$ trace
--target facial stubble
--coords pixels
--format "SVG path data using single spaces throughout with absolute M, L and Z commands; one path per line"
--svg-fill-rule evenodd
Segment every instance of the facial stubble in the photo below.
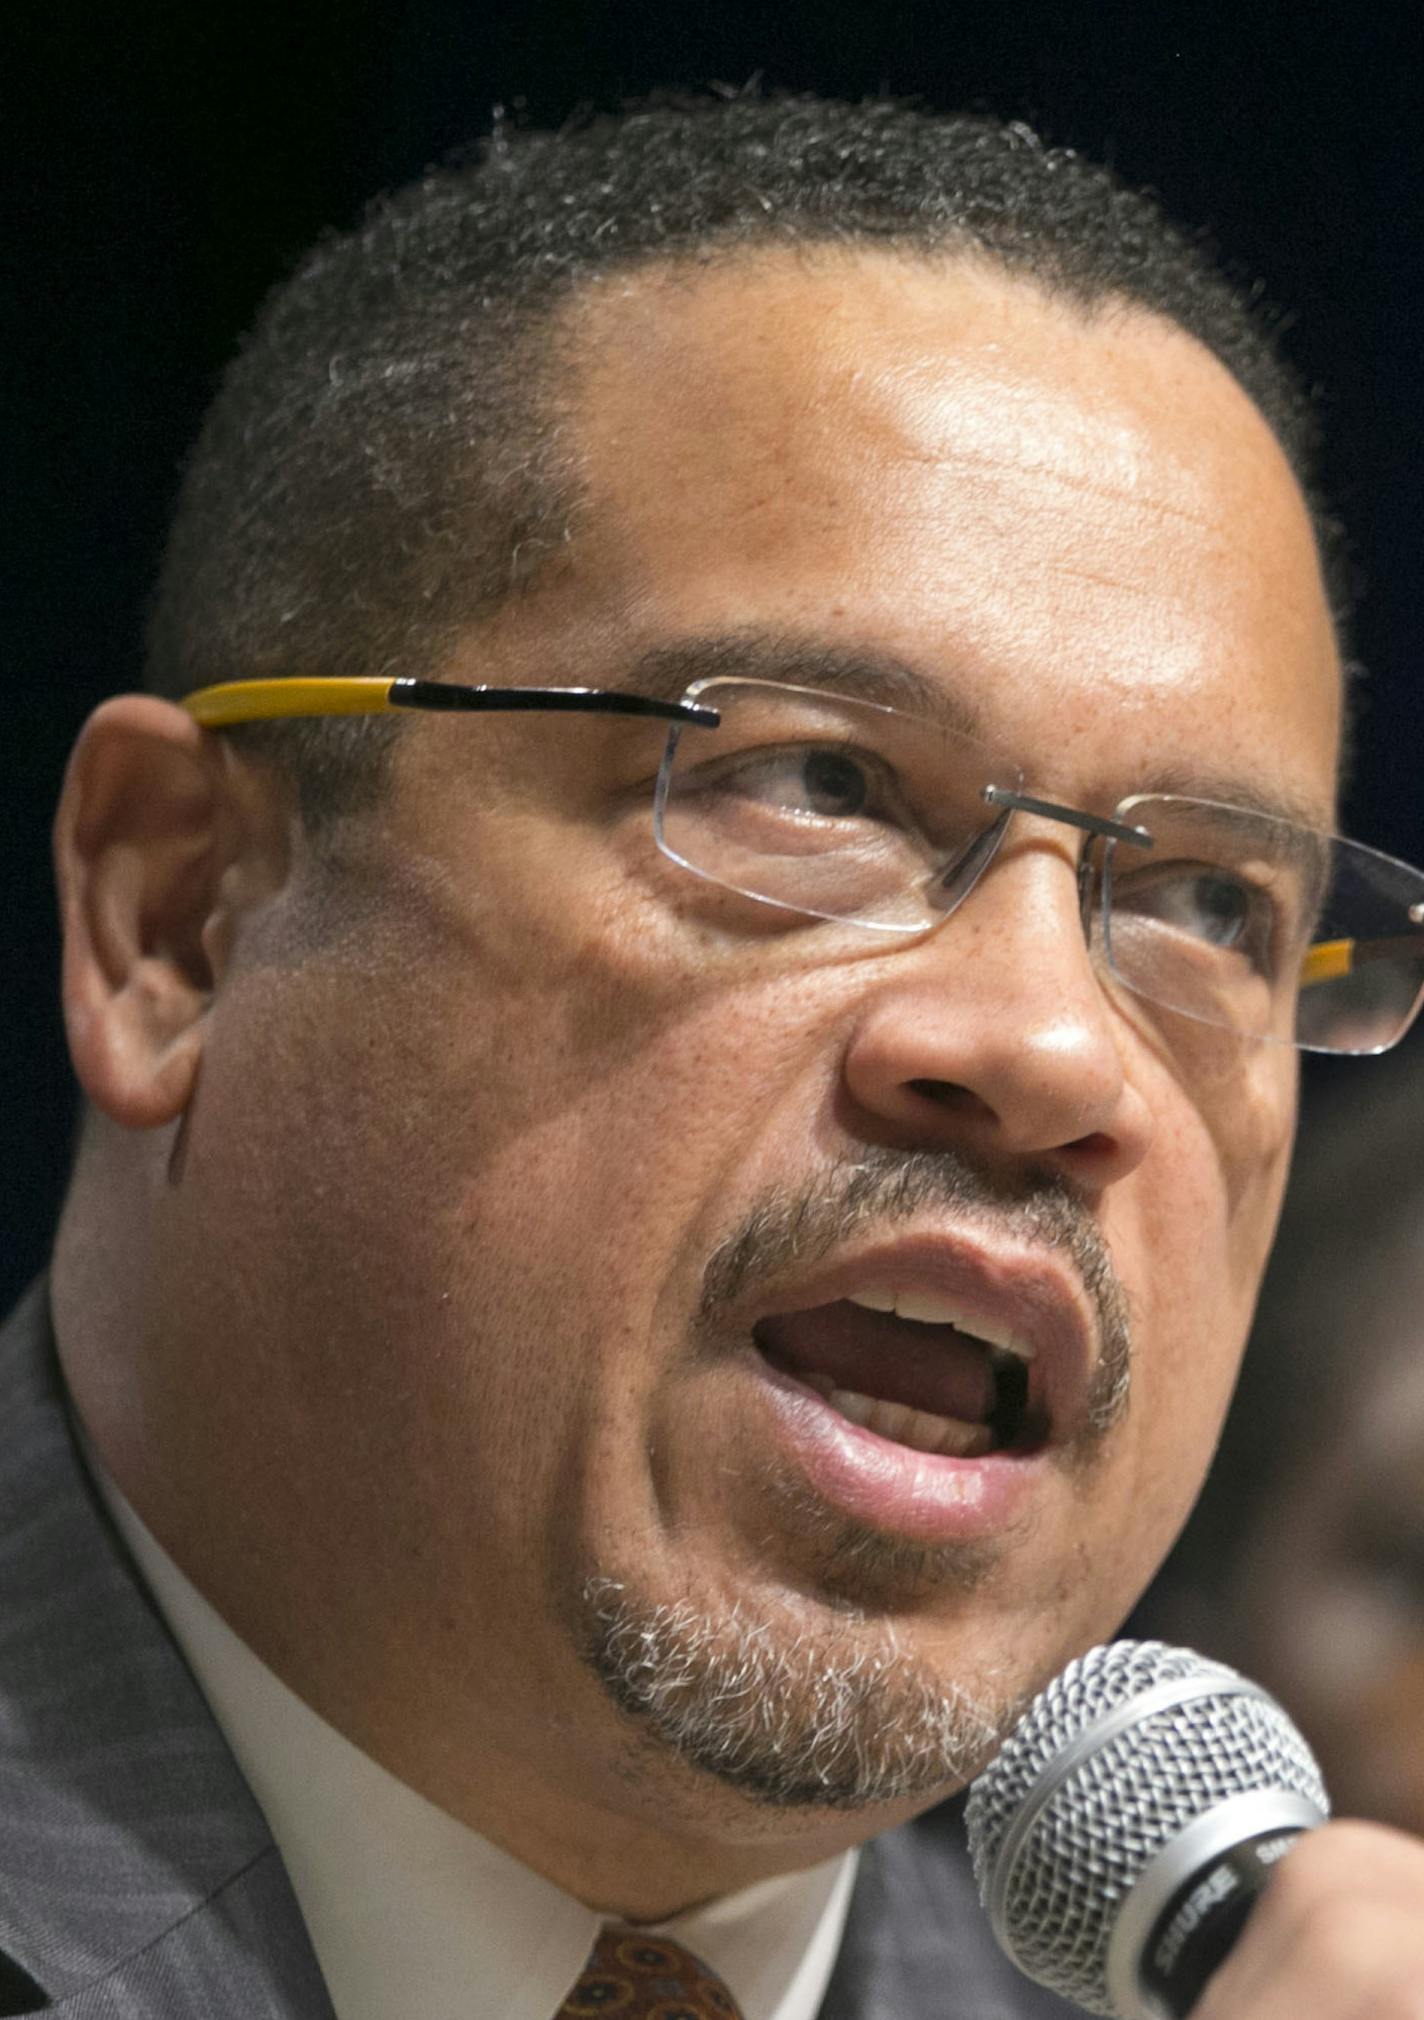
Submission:
M 977 1772 L 1043 1679 L 982 1660 L 973 1677 L 948 1677 L 911 1647 L 900 1623 L 910 1607 L 965 1599 L 992 1580 L 1005 1539 L 982 1545 L 921 1546 L 839 1517 L 797 1480 L 763 1482 L 785 1525 L 815 1556 L 814 1595 L 685 1589 L 674 1596 L 643 1590 L 636 1569 L 589 1564 L 579 1586 L 574 1632 L 578 1651 L 643 1744 L 663 1749 L 762 1807 L 850 1810 L 947 1792 Z M 811 1263 L 868 1226 L 890 1229 L 932 1208 L 1068 1255 L 1096 1313 L 1100 1347 L 1083 1428 L 1064 1461 L 1077 1469 L 1091 1467 L 1128 1404 L 1130 1341 L 1125 1302 L 1100 1232 L 1085 1205 L 1054 1172 L 1023 1175 L 1010 1187 L 955 1154 L 872 1150 L 810 1190 L 764 1196 L 708 1261 L 697 1330 L 714 1348 L 722 1316 L 759 1281 Z

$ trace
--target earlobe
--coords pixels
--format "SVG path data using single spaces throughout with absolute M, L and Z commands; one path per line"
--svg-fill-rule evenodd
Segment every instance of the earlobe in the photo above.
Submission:
M 215 742 L 175 705 L 152 697 L 126 694 L 103 704 L 87 722 L 71 759 L 56 821 L 55 851 L 64 937 L 63 992 L 66 1027 L 76 1072 L 88 1098 L 110 1118 L 134 1130 L 159 1127 L 178 1118 L 191 1098 L 202 1050 L 205 1020 L 217 976 L 213 953 L 224 937 L 214 926 L 223 878 L 238 839 Z

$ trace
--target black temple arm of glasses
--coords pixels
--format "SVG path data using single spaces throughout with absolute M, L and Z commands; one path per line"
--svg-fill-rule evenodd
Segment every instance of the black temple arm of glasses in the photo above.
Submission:
M 518 711 L 600 713 L 654 718 L 678 723 L 714 727 L 721 721 L 717 710 L 685 702 L 671 702 L 623 691 L 580 688 L 530 688 L 451 684 L 414 678 L 392 680 L 387 701 L 393 707 L 444 712 Z

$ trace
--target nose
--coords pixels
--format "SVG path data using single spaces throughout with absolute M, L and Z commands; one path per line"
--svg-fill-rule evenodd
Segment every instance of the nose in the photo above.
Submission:
M 1126 1029 L 1098 979 L 1083 929 L 1073 851 L 1058 832 L 1025 829 L 1005 850 L 961 908 L 926 939 L 879 960 L 847 1045 L 843 1070 L 847 1094 L 868 1129 L 917 1148 L 943 1143 L 978 1153 L 989 1161 L 1047 1162 L 1081 1185 L 1094 1190 L 1120 1179 L 1142 1162 L 1151 1141 L 1154 1120 L 1146 1096 L 1125 1072 Z

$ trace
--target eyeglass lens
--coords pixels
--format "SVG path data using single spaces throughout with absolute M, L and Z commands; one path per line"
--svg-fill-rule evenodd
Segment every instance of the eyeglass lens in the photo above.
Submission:
M 718 728 L 673 730 L 658 785 L 655 819 L 658 844 L 673 860 L 717 885 L 804 916 L 891 935 L 923 934 L 963 900 L 992 855 L 1007 818 L 984 800 L 985 786 L 1020 789 L 1022 772 L 989 745 L 881 705 L 772 683 L 721 679 L 699 684 L 692 697 L 720 713 Z M 1424 987 L 1424 874 L 1360 845 L 1245 809 L 1160 794 L 1125 800 L 1113 817 L 1151 832 L 1150 851 L 1100 843 L 1103 890 L 1102 954 L 1112 974 L 1132 993 L 1203 1023 L 1321 1051 L 1379 1051 L 1403 1033 Z

